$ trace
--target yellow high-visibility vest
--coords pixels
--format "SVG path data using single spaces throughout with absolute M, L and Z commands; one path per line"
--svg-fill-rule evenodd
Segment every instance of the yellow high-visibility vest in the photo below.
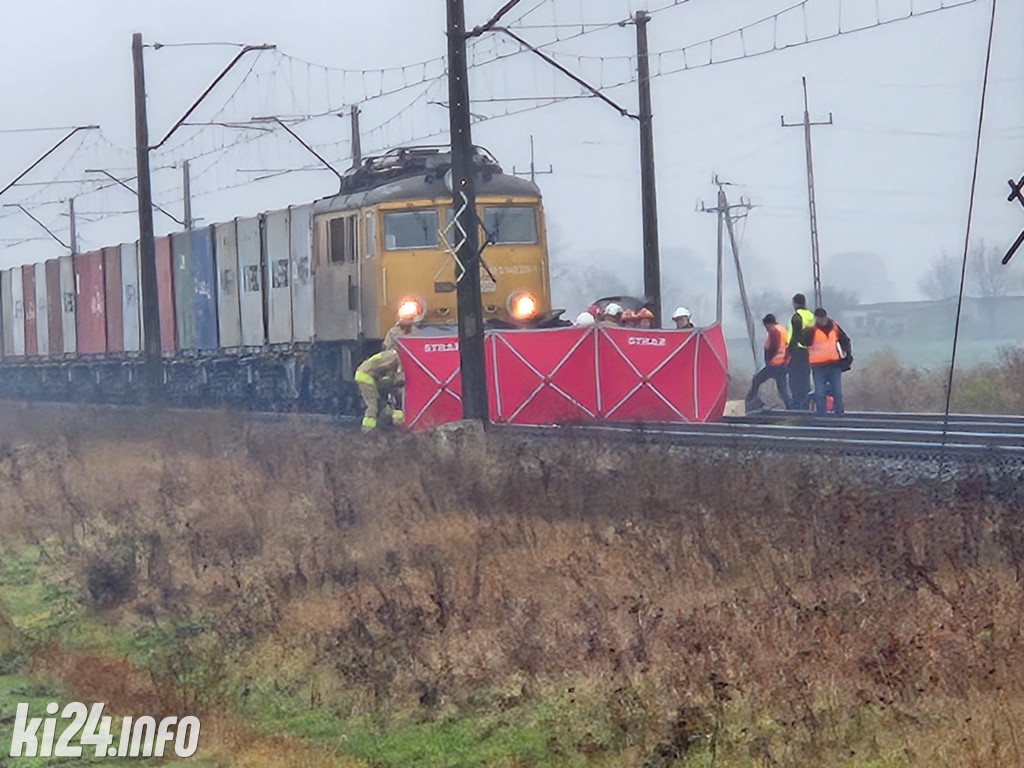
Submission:
M 810 330 L 814 325 L 814 315 L 808 310 L 804 308 L 796 309 L 796 314 L 800 316 L 802 324 L 802 333 Z M 788 328 L 787 341 L 791 341 L 793 338 L 794 330 L 791 316 Z M 806 349 L 808 345 L 802 341 L 798 341 L 796 346 Z

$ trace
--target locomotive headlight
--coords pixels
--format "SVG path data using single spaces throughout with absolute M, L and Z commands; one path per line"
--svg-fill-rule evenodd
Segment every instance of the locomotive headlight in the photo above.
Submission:
M 508 310 L 511 317 L 517 321 L 524 321 L 532 319 L 536 314 L 538 306 L 536 298 L 528 292 L 519 292 L 510 295 L 508 302 Z
M 414 322 L 418 322 L 422 320 L 425 315 L 426 309 L 425 303 L 417 297 L 407 297 L 400 300 L 398 311 L 398 316 L 400 320 L 410 320 Z

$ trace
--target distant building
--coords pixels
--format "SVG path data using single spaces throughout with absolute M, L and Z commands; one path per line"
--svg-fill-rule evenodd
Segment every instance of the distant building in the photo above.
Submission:
M 956 320 L 956 299 L 947 299 L 938 301 L 892 302 L 862 305 L 844 310 L 835 317 L 851 335 L 867 338 L 911 338 L 923 341 L 951 340 Z M 1016 339 L 1024 336 L 1024 295 L 987 298 L 965 298 L 961 320 L 961 338 L 983 338 Z

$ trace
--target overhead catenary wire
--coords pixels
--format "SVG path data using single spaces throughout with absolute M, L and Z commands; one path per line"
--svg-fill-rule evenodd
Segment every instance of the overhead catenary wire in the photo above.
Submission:
M 171 143 L 153 155 L 160 167 L 174 167 L 186 158 L 195 161 L 193 179 L 205 183 L 193 196 L 209 195 L 260 181 L 252 178 L 236 182 L 225 176 L 229 161 L 242 156 L 277 154 L 275 167 L 292 166 L 294 155 L 276 139 L 242 128 L 244 136 L 231 135 L 255 114 L 278 114 L 284 104 L 302 114 L 281 117 L 298 123 L 332 117 L 353 103 L 380 102 L 379 110 L 388 110 L 396 95 L 413 90 L 412 98 L 366 132 L 368 152 L 446 135 L 447 131 L 433 115 L 428 94 L 445 82 L 445 59 L 439 56 L 396 67 L 358 69 L 327 66 L 276 50 L 258 54 L 240 78 L 222 84 L 223 97 L 211 100 L 195 118 L 195 123 L 180 143 Z M 972 3 L 978 0 L 936 0 L 923 7 L 923 0 L 907 0 L 909 12 L 891 18 L 877 10 L 873 23 L 851 27 L 839 25 L 830 30 L 815 25 L 814 19 L 800 21 L 799 41 L 777 39 L 764 51 L 748 31 L 797 8 L 825 5 L 825 0 L 805 0 L 735 30 L 689 45 L 672 47 L 652 54 L 653 77 L 665 77 L 683 71 L 758 56 Z M 569 21 L 575 9 L 540 0 L 507 23 L 513 29 L 550 30 L 552 34 L 532 45 L 565 62 L 594 62 L 601 67 L 600 90 L 608 90 L 635 83 L 635 73 L 620 78 L 619 62 L 632 71 L 635 56 L 577 56 L 562 48 L 569 41 L 601 33 L 618 25 L 620 21 L 586 22 L 581 1 L 578 21 Z M 497 120 L 587 97 L 583 94 L 544 82 L 532 93 L 523 92 L 521 78 L 506 78 L 506 82 L 496 81 L 494 93 L 476 102 L 481 105 L 473 122 Z M 473 41 L 471 67 L 480 71 L 524 53 L 522 47 L 487 37 Z M 309 142 L 333 162 L 342 160 L 349 149 L 347 141 L 325 142 Z M 103 192 L 103 185 L 84 185 L 79 189 L 70 183 L 61 185 L 60 197 Z M 650 14 L 669 13 L 692 0 L 674 0 L 649 9 Z M 134 151 L 115 145 L 101 135 L 112 153 L 127 160 Z M 545 24 L 535 16 L 549 6 L 553 23 Z M 852 4 L 854 0 L 826 0 L 841 8 Z M 49 193 L 44 185 L 32 197 L 39 201 Z M 93 161 L 93 165 L 114 169 L 114 163 Z M 706 59 L 699 56 L 701 45 L 708 49 Z M 171 174 L 166 174 L 163 186 L 171 183 Z M 729 38 L 740 44 L 733 51 Z M 164 198 L 176 194 L 168 187 Z

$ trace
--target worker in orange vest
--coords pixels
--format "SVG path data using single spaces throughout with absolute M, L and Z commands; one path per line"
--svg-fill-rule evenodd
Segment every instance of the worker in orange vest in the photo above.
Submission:
M 770 379 L 774 380 L 784 407 L 789 408 L 791 403 L 787 380 L 787 373 L 789 361 L 788 333 L 786 327 L 779 323 L 774 314 L 769 313 L 765 315 L 762 321 L 767 333 L 764 349 L 765 366 L 754 375 L 750 390 L 746 397 L 746 412 L 750 413 L 765 409 L 764 404 L 757 395 L 761 385 Z
M 817 415 L 822 416 L 826 414 L 826 397 L 832 395 L 835 416 L 844 415 L 844 408 L 841 384 L 841 374 L 850 368 L 852 361 L 852 349 L 849 337 L 837 323 L 829 317 L 825 309 L 818 307 L 814 313 L 814 324 L 809 335 L 808 358 L 814 385 L 814 398 Z

